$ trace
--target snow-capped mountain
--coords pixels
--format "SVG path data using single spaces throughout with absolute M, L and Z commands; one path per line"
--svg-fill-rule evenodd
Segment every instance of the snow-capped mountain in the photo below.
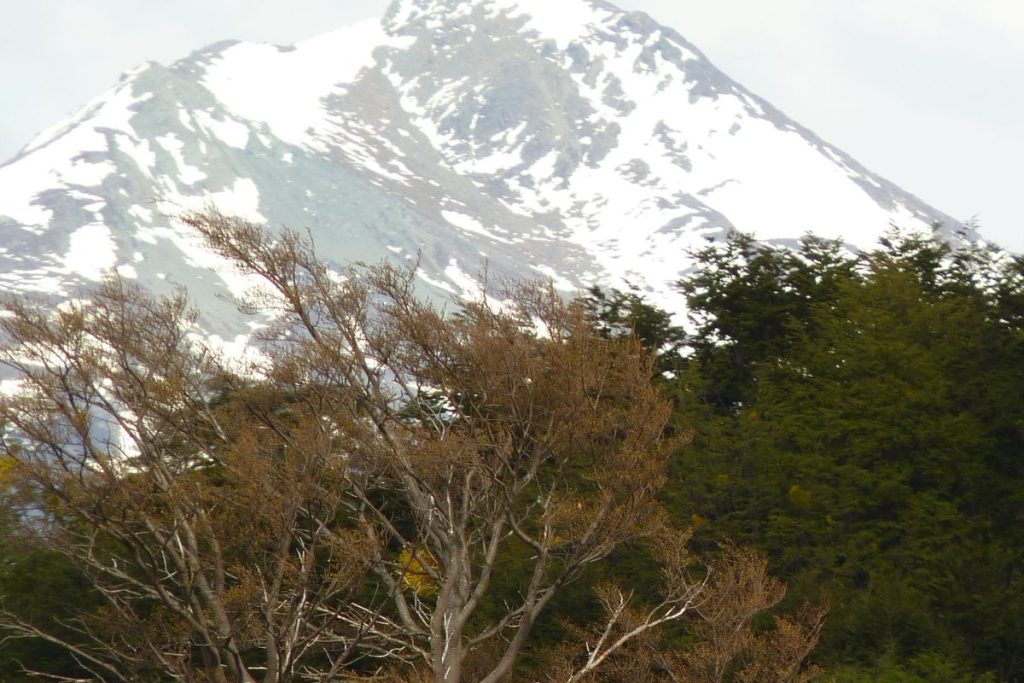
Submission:
M 226 213 L 311 231 L 321 254 L 337 261 L 416 258 L 427 286 L 458 294 L 475 288 L 473 276 L 484 267 L 497 276 L 548 276 L 565 291 L 593 284 L 637 286 L 659 304 L 678 310 L 680 302 L 671 285 L 688 266 L 686 251 L 735 227 L 772 240 L 796 239 L 808 230 L 867 246 L 893 222 L 911 228 L 958 223 L 874 174 L 717 70 L 691 43 L 641 13 L 625 13 L 600 0 L 395 0 L 383 20 L 353 25 L 288 47 L 243 43 L 217 43 L 167 67 L 149 62 L 124 75 L 119 84 L 31 142 L 0 169 L 0 290 L 70 294 L 113 268 L 159 292 L 170 283 L 185 284 L 206 314 L 204 324 L 210 334 L 237 335 L 240 323 L 219 293 L 246 286 L 172 217 L 183 210 L 212 202 Z

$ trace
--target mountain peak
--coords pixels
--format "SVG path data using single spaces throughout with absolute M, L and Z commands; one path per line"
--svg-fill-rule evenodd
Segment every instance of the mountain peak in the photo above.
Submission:
M 486 0 L 482 2 L 467 2 L 463 0 L 394 0 L 383 21 L 389 30 L 396 32 L 411 32 L 425 29 L 435 31 L 466 23 L 481 24 L 485 22 L 510 21 L 525 26 L 528 31 L 533 31 L 541 39 L 553 40 L 560 49 L 565 49 L 572 43 L 588 35 L 596 27 L 606 26 L 625 14 L 607 3 L 596 0 L 561 0 L 556 3 L 545 0 Z
M 100 265 L 133 274 L 156 292 L 181 282 L 210 314 L 208 332 L 238 334 L 238 319 L 216 294 L 245 287 L 170 217 L 208 202 L 253 220 L 309 229 L 326 258 L 336 260 L 418 259 L 424 283 L 435 291 L 459 294 L 475 290 L 473 275 L 485 265 L 495 277 L 546 276 L 567 292 L 593 285 L 638 287 L 664 308 L 681 310 L 673 284 L 689 265 L 688 251 L 735 228 L 772 240 L 795 240 L 808 230 L 867 246 L 893 222 L 910 227 L 955 222 L 855 162 L 728 78 L 679 35 L 639 13 L 627 14 L 600 0 L 395 0 L 385 17 L 284 47 L 249 43 L 218 43 L 169 66 L 141 68 L 0 171 L 0 288 L 66 293 L 101 276 Z

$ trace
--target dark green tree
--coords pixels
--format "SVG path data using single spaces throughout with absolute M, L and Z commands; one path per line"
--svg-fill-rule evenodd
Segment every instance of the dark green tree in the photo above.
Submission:
M 741 236 L 700 253 L 698 272 L 683 285 L 698 328 L 688 371 L 682 375 L 685 421 L 698 429 L 695 444 L 679 457 L 667 493 L 677 514 L 701 523 L 697 540 L 728 536 L 767 551 L 795 597 L 828 587 L 835 599 L 819 655 L 825 663 L 868 662 L 887 651 L 900 662 L 937 648 L 971 671 L 995 670 L 1008 679 L 1022 674 L 1022 639 L 1016 626 L 1024 617 L 1021 581 L 1024 542 L 1019 525 L 1024 477 L 1021 462 L 1024 404 L 1024 348 L 1020 326 L 1021 261 L 985 246 L 954 247 L 929 237 L 892 235 L 874 252 L 844 257 L 838 244 L 806 239 L 797 251 L 758 245 Z
M 34 492 L 21 490 L 15 484 L 16 478 L 14 459 L 0 457 L 0 606 L 24 620 L 66 639 L 73 639 L 73 634 L 66 626 L 68 622 L 96 608 L 97 602 L 84 576 L 65 557 L 42 547 L 38 540 L 46 521 L 37 515 L 29 516 L 25 509 L 46 510 L 46 506 L 33 505 Z M 36 676 L 25 672 L 25 667 L 32 669 L 35 663 L 44 663 L 49 671 L 71 678 L 87 676 L 88 672 L 79 665 L 67 650 L 45 640 L 18 637 L 13 633 L 0 628 L 0 680 L 10 683 L 19 683 L 37 680 Z
M 811 324 L 809 313 L 813 306 L 834 301 L 839 283 L 852 276 L 856 262 L 838 241 L 825 240 L 809 235 L 802 239 L 798 250 L 779 248 L 757 242 L 749 235 L 733 232 L 724 244 L 713 244 L 693 254 L 698 264 L 696 271 L 680 283 L 696 333 L 690 342 L 704 377 L 703 400 L 726 410 L 743 403 L 754 382 L 754 369 L 762 362 L 785 355 L 793 341 L 796 328 Z
M 584 310 L 596 329 L 603 335 L 610 338 L 629 336 L 635 336 L 645 349 L 656 356 L 656 368 L 660 375 L 674 375 L 680 370 L 683 360 L 682 356 L 687 340 L 686 332 L 681 326 L 674 324 L 671 314 L 648 303 L 638 294 L 614 289 L 604 290 L 594 285 L 582 299 Z

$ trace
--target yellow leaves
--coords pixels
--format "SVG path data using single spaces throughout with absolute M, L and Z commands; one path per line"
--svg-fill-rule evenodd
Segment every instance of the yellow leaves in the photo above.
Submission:
M 793 484 L 788 488 L 787 496 L 790 502 L 797 507 L 805 508 L 809 506 L 812 500 L 810 492 L 798 484 Z
M 20 467 L 18 462 L 15 458 L 8 455 L 0 457 L 0 487 L 8 486 L 14 484 L 18 473 L 17 471 Z
M 419 597 L 431 597 L 437 593 L 437 582 L 434 576 L 438 566 L 436 561 L 430 553 L 424 548 L 407 548 L 401 551 L 398 558 L 399 576 L 404 587 L 412 591 Z
M 567 496 L 555 501 L 546 516 L 546 523 L 552 532 L 549 541 L 551 547 L 560 547 L 571 541 L 575 540 L 584 533 L 588 523 L 592 520 L 600 507 L 601 501 L 597 499 L 588 500 L 581 497 Z

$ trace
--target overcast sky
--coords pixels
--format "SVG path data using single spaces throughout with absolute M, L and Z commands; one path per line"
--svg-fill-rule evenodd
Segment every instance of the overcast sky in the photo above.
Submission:
M 945 212 L 963 220 L 977 215 L 983 234 L 1016 251 L 1024 253 L 1024 224 L 1017 206 L 1024 190 L 1024 4 L 1019 0 L 619 0 L 622 9 L 641 10 L 680 32 L 725 72 L 867 166 Z M 356 20 L 383 14 L 387 0 L 0 0 L 0 160 L 8 159 L 35 134 L 114 84 L 120 73 L 147 59 L 167 64 L 208 43 L 230 38 L 287 44 Z

